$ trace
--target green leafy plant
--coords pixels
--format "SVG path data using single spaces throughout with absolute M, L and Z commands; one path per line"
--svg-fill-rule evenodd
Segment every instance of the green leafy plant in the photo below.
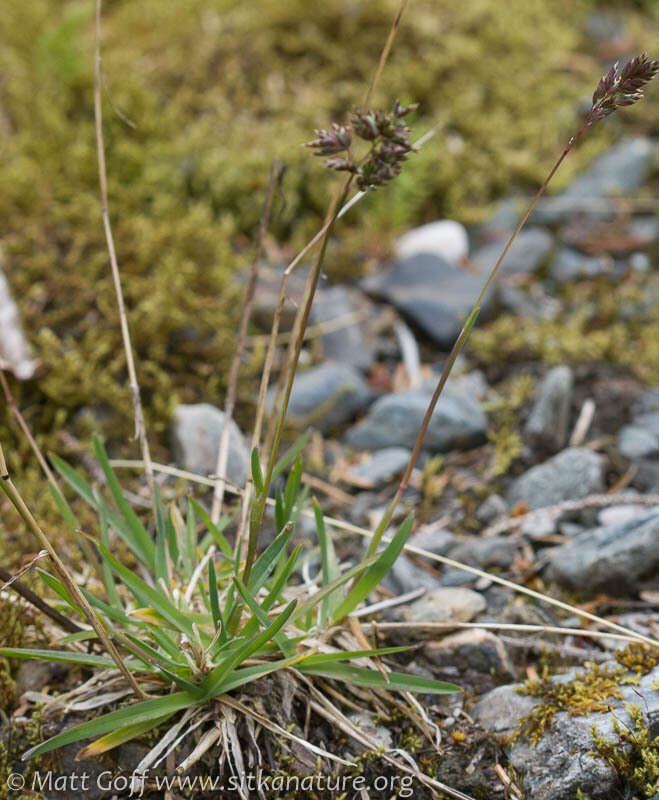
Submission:
M 93 737 L 101 737 L 82 751 L 86 755 L 97 754 L 148 731 L 181 710 L 200 705 L 274 671 L 285 669 L 307 676 L 320 676 L 380 690 L 442 693 L 459 691 L 455 685 L 347 662 L 385 656 L 406 649 L 400 647 L 347 651 L 331 647 L 319 653 L 315 644 L 323 633 L 353 611 L 375 588 L 398 556 L 411 530 L 412 518 L 406 521 L 383 552 L 348 570 L 340 570 L 316 503 L 322 568 L 313 595 L 295 579 L 303 552 L 300 546 L 287 552 L 296 521 L 307 494 L 301 485 L 302 461 L 278 460 L 273 474 L 278 475 L 291 466 L 284 487 L 277 491 L 274 511 L 276 535 L 247 573 L 223 533 L 232 519 L 225 514 L 216 526 L 200 504 L 190 499 L 184 518 L 175 504 L 166 508 L 156 490 L 156 520 L 154 540 L 125 499 L 101 442 L 95 441 L 96 454 L 111 496 L 105 497 L 56 455 L 51 458 L 59 474 L 98 514 L 100 538 L 94 541 L 99 557 L 98 570 L 105 589 L 103 597 L 81 590 L 110 637 L 131 654 L 122 663 L 139 680 L 147 699 L 104 715 L 59 734 L 29 750 L 24 757 L 36 756 L 66 744 Z M 62 637 L 56 649 L 0 648 L 0 656 L 54 660 L 95 667 L 114 667 L 111 657 L 83 649 L 101 641 L 93 629 Z M 84 619 L 83 610 L 62 579 L 41 569 L 40 575 L 57 596 L 70 616 Z M 116 534 L 135 559 L 135 568 L 126 567 L 111 552 L 110 530 Z M 257 492 L 263 488 L 257 451 L 253 451 L 253 477 Z M 359 573 L 360 579 L 348 590 L 347 583 Z
M 180 712 L 194 711 L 274 672 L 286 670 L 295 680 L 329 679 L 377 691 L 443 693 L 460 691 L 455 685 L 390 670 L 381 660 L 406 648 L 347 648 L 334 643 L 331 632 L 345 630 L 346 620 L 373 592 L 394 564 L 412 532 L 413 518 L 409 516 L 387 542 L 383 540 L 419 455 L 429 421 L 452 368 L 478 316 L 481 303 L 509 249 L 553 175 L 585 129 L 615 109 L 639 100 L 643 87 L 659 69 L 659 64 L 643 55 L 628 63 L 618 75 L 616 67 L 601 80 L 583 128 L 568 144 L 522 218 L 491 273 L 448 358 L 416 440 L 407 470 L 361 561 L 348 569 L 340 567 L 318 503 L 314 504 L 321 567 L 315 579 L 301 581 L 299 576 L 306 554 L 299 545 L 288 552 L 295 526 L 307 498 L 298 446 L 279 459 L 278 451 L 292 386 L 330 234 L 354 183 L 363 192 L 391 181 L 412 149 L 402 117 L 412 109 L 396 103 L 391 111 L 357 110 L 347 125 L 319 131 L 311 145 L 319 154 L 332 156 L 325 166 L 348 174 L 329 206 L 324 228 L 309 246 L 319 243 L 284 364 L 272 425 L 260 449 L 262 390 L 251 458 L 251 479 L 244 493 L 235 547 L 225 536 L 232 517 L 208 512 L 192 498 L 183 514 L 176 504 L 166 505 L 154 480 L 108 212 L 100 110 L 100 0 L 96 2 L 96 128 L 104 223 L 119 307 L 138 432 L 152 504 L 153 530 L 148 529 L 127 500 L 99 439 L 93 444 L 108 492 L 101 492 L 61 459 L 51 456 L 57 473 L 96 514 L 98 535 L 86 537 L 93 545 L 93 562 L 102 590 L 78 587 L 11 481 L 0 449 L 1 488 L 52 558 L 57 574 L 38 571 L 68 616 L 79 618 L 87 626 L 62 638 L 54 649 L 0 648 L 0 657 L 58 660 L 96 668 L 118 668 L 139 700 L 58 734 L 26 751 L 25 759 L 83 739 L 95 739 L 80 755 L 98 754 L 151 730 Z M 50 482 L 53 495 L 71 531 L 80 535 L 78 522 L 55 482 Z M 259 550 L 269 504 L 274 504 L 274 540 Z M 113 537 L 119 538 L 135 563 L 129 567 L 115 556 Z M 367 154 L 355 158 L 350 151 L 353 135 L 370 144 Z M 368 95 L 369 100 L 389 51 L 387 42 Z M 281 304 L 273 326 L 271 344 L 276 341 Z M 301 253 L 287 270 L 280 290 L 283 299 L 287 277 Z M 269 367 L 263 372 L 262 389 L 268 383 Z M 393 26 L 391 39 L 401 18 L 399 13 Z

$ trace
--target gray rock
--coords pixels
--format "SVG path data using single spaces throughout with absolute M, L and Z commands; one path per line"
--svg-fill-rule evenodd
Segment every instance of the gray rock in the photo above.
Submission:
M 392 748 L 393 741 L 391 732 L 385 727 L 375 723 L 371 715 L 364 711 L 360 711 L 348 715 L 348 719 L 365 734 L 375 741 L 379 747 L 388 750 Z
M 644 252 L 637 251 L 629 255 L 628 266 L 635 271 L 645 273 L 649 271 L 651 267 L 651 261 L 648 255 Z
M 225 418 L 225 413 L 208 403 L 188 405 L 180 404 L 174 410 L 171 432 L 171 445 L 176 463 L 183 468 L 199 474 L 212 474 L 216 471 L 218 449 Z M 249 451 L 244 437 L 233 419 L 230 424 L 229 449 L 226 477 L 233 483 L 239 486 L 244 485 L 249 469 Z
M 411 457 L 411 452 L 408 448 L 396 447 L 390 447 L 373 452 L 372 455 L 350 469 L 348 473 L 349 477 L 357 479 L 361 482 L 368 484 L 368 488 L 376 488 L 385 484 L 390 480 L 403 472 Z
M 522 524 L 520 528 L 520 533 L 524 536 L 534 541 L 555 534 L 557 529 L 557 521 L 553 516 L 539 511 L 537 514 L 530 515 Z
M 608 763 L 591 755 L 593 748 L 592 725 L 600 736 L 612 741 L 619 741 L 613 725 L 616 719 L 620 727 L 630 726 L 633 731 L 633 722 L 623 703 L 631 703 L 639 706 L 649 729 L 659 713 L 659 693 L 651 689 L 652 683 L 659 678 L 659 668 L 655 668 L 652 672 L 641 678 L 639 686 L 620 685 L 621 699 L 607 698 L 611 711 L 583 716 L 570 716 L 566 710 L 555 713 L 551 730 L 545 733 L 534 748 L 525 738 L 520 738 L 508 750 L 508 755 L 513 766 L 523 779 L 525 791 L 534 800 L 573 800 L 579 788 L 586 795 L 602 800 L 616 796 L 617 776 Z M 516 730 L 520 721 L 541 700 L 516 693 L 516 684 L 496 688 L 483 697 L 471 711 L 472 716 L 482 726 L 498 734 L 509 734 Z M 554 678 L 554 682 L 572 680 L 577 674 L 577 670 Z M 611 669 L 618 665 L 613 661 Z
M 556 451 L 562 448 L 566 444 L 574 381 L 574 374 L 569 366 L 563 365 L 552 368 L 543 378 L 537 388 L 534 403 L 529 418 L 525 427 L 526 436 L 534 445 Z
M 510 505 L 520 502 L 526 503 L 531 510 L 552 506 L 566 500 L 578 499 L 593 493 L 600 492 L 604 490 L 603 475 L 604 463 L 601 456 L 583 448 L 567 448 L 543 463 L 532 468 L 514 480 L 510 487 L 506 498 Z
M 644 390 L 641 394 L 635 401 L 632 407 L 632 411 L 634 415 L 639 415 L 656 411 L 659 411 L 659 387 Z
M 371 407 L 366 417 L 346 434 L 345 442 L 353 448 L 363 450 L 375 450 L 394 446 L 411 448 L 413 444 L 432 395 L 423 388 L 382 396 Z M 487 425 L 485 415 L 476 401 L 469 395 L 455 387 L 447 385 L 435 408 L 424 442 L 424 448 L 432 452 L 446 452 L 452 449 L 474 447 L 486 441 Z
M 586 278 L 598 277 L 602 275 L 611 274 L 612 266 L 612 260 L 600 257 L 587 256 L 571 248 L 562 247 L 558 251 L 553 258 L 550 268 L 550 277 L 561 283 L 574 281 Z
M 504 283 L 499 288 L 498 297 L 499 303 L 502 309 L 516 315 L 539 321 L 556 319 L 562 309 L 562 305 L 559 300 L 545 293 L 540 285 L 536 283 L 524 290 L 516 286 Z
M 398 596 L 422 587 L 430 590 L 438 587 L 438 582 L 436 577 L 415 562 L 419 559 L 437 569 L 438 564 L 422 557 L 412 554 L 413 561 L 404 550 L 394 563 L 392 568 L 383 581 L 384 586 Z M 436 529 L 431 526 L 417 530 L 408 540 L 408 545 L 437 554 L 446 555 L 450 547 L 455 540 L 455 535 L 444 529 Z
M 492 567 L 509 568 L 515 559 L 521 544 L 513 538 L 502 536 L 494 536 L 483 538 L 475 536 L 466 536 L 459 538 L 449 551 L 450 558 L 482 569 Z
M 635 592 L 638 588 L 638 580 L 659 569 L 659 506 L 656 506 L 626 522 L 593 529 L 580 534 L 570 541 L 552 551 L 545 575 L 548 579 L 584 593 L 609 592 L 615 596 Z
M 648 459 L 642 459 L 635 462 L 633 466 L 637 469 L 632 482 L 634 487 L 644 492 L 651 493 L 659 492 L 659 461 Z
M 482 277 L 460 269 L 446 259 L 427 253 L 423 253 L 395 262 L 391 269 L 369 276 L 361 282 L 361 288 L 368 294 L 388 301 L 420 328 L 441 347 L 448 349 L 453 345 L 482 287 Z M 491 307 L 491 299 L 486 297 L 481 314 L 484 319 Z
M 626 504 L 622 505 L 610 506 L 599 511 L 597 520 L 599 526 L 620 525 L 625 523 L 633 519 L 646 510 L 646 506 L 635 504 Z
M 343 363 L 364 371 L 371 367 L 375 356 L 375 337 L 369 333 L 367 321 L 361 320 L 335 330 L 330 330 L 322 336 L 323 357 Z M 373 311 L 373 305 L 366 297 L 356 290 L 352 290 L 341 286 L 336 286 L 328 289 L 319 289 L 314 299 L 310 317 L 313 324 L 330 324 L 360 312 Z
M 514 676 L 515 672 L 504 646 L 500 639 L 494 634 L 486 630 L 475 628 L 460 631 L 445 637 L 437 641 L 428 642 L 424 648 L 424 653 L 430 662 L 440 666 L 460 664 L 461 669 L 469 668 L 481 673 Z
M 396 258 L 405 259 L 424 253 L 429 253 L 456 263 L 467 257 L 469 245 L 467 233 L 463 225 L 453 220 L 439 220 L 413 229 L 399 238 L 396 243 Z
M 368 406 L 372 399 L 373 393 L 362 376 L 355 368 L 348 365 L 328 361 L 297 374 L 294 381 L 288 408 L 288 420 L 298 426 L 312 425 L 324 433 L 339 425 L 348 421 Z M 272 407 L 277 390 L 273 387 L 268 391 L 267 400 L 268 407 Z
M 614 212 L 615 206 L 606 198 L 635 191 L 644 185 L 656 145 L 653 141 L 647 138 L 634 138 L 624 140 L 599 157 L 560 194 L 540 202 L 534 212 L 535 218 L 546 224 L 553 224 L 563 221 L 578 212 L 592 212 L 608 216 Z
M 659 410 L 635 417 L 632 424 L 624 426 L 620 431 L 617 438 L 617 446 L 620 453 L 625 457 L 632 460 L 636 459 L 659 456 Z
M 468 622 L 486 609 L 486 601 L 482 595 L 469 589 L 461 588 L 438 588 L 433 590 L 403 609 L 402 614 L 405 620 L 412 622 Z
M 497 518 L 506 514 L 508 510 L 507 504 L 503 498 L 495 493 L 488 496 L 484 502 L 478 508 L 475 515 L 478 521 L 486 525 L 491 523 Z
M 546 229 L 537 227 L 530 227 L 520 232 L 503 261 L 499 271 L 500 276 L 531 274 L 537 271 L 545 261 L 553 246 L 553 237 Z M 472 257 L 472 262 L 481 275 L 489 274 L 501 254 L 505 242 L 500 240 L 479 249 Z

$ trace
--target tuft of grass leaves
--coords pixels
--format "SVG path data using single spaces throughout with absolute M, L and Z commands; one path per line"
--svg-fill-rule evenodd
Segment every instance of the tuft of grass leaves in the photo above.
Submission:
M 274 541 L 258 555 L 247 577 L 224 533 L 232 518 L 225 514 L 216 526 L 200 504 L 191 498 L 183 515 L 176 504 L 165 505 L 157 491 L 155 499 L 156 521 L 154 539 L 124 497 L 100 440 L 94 444 L 98 461 L 107 481 L 109 496 L 104 496 L 63 460 L 51 455 L 56 471 L 97 515 L 100 537 L 92 540 L 99 557 L 98 570 L 104 590 L 101 595 L 81 589 L 109 634 L 128 654 L 123 663 L 149 695 L 147 699 L 121 708 L 67 730 L 26 751 L 24 760 L 83 739 L 96 738 L 80 755 L 98 754 L 151 730 L 178 712 L 204 703 L 275 671 L 286 669 L 380 690 L 434 693 L 459 692 L 458 686 L 425 678 L 350 664 L 356 659 L 384 656 L 406 649 L 399 646 L 369 650 L 318 652 L 314 644 L 327 630 L 351 613 L 378 585 L 399 554 L 412 529 L 412 518 L 407 519 L 383 551 L 346 570 L 339 570 L 331 539 L 325 532 L 319 506 L 315 504 L 322 566 L 313 595 L 300 583 L 298 575 L 303 555 L 301 546 L 288 550 L 296 520 L 308 495 L 301 482 L 302 462 L 299 456 L 291 465 L 289 455 L 275 464 L 275 477 L 290 468 L 284 487 L 276 492 Z M 91 627 L 59 639 L 55 649 L 0 648 L 0 657 L 51 660 L 95 667 L 115 667 L 111 657 L 90 651 L 100 640 Z M 59 577 L 39 569 L 40 578 L 55 592 L 66 615 L 85 621 L 84 613 Z M 135 567 L 129 569 L 112 554 L 111 530 L 135 558 Z M 257 499 L 263 487 L 257 451 L 253 451 L 252 470 Z M 75 529 L 76 521 L 67 514 L 69 524 Z

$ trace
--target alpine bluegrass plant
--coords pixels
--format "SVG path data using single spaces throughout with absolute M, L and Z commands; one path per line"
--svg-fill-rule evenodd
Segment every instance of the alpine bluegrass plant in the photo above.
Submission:
M 459 692 L 455 685 L 388 670 L 378 659 L 406 648 L 346 649 L 336 643 L 336 633 L 346 631 L 346 620 L 380 583 L 400 554 L 412 530 L 413 519 L 410 515 L 381 551 L 377 552 L 420 452 L 427 425 L 453 365 L 478 314 L 480 304 L 508 250 L 556 170 L 582 132 L 599 119 L 640 99 L 643 86 L 657 73 L 659 63 L 642 54 L 617 73 L 617 65 L 600 81 L 583 129 L 569 143 L 517 227 L 492 272 L 449 357 L 421 427 L 409 463 L 396 494 L 372 538 L 364 559 L 351 568 L 341 570 L 319 506 L 313 501 L 321 564 L 319 575 L 309 585 L 297 578 L 306 554 L 300 545 L 288 552 L 295 525 L 309 494 L 302 481 L 302 440 L 281 458 L 275 457 L 310 308 L 329 233 L 354 179 L 363 192 L 388 182 L 396 176 L 412 148 L 403 119 L 412 108 L 395 104 L 390 112 L 371 110 L 355 112 L 346 125 L 318 131 L 310 145 L 318 155 L 330 156 L 325 166 L 348 173 L 347 181 L 329 211 L 305 304 L 301 308 L 284 395 L 278 410 L 278 421 L 264 474 L 258 449 L 252 451 L 250 491 L 244 492 L 243 518 L 248 520 L 247 552 L 243 558 L 241 536 L 234 549 L 224 534 L 232 518 L 224 515 L 216 525 L 200 503 L 191 499 L 182 512 L 176 504 L 164 505 L 155 482 L 152 496 L 154 531 L 148 530 L 127 501 L 100 440 L 94 442 L 97 459 L 105 478 L 108 496 L 87 482 L 79 473 L 54 455 L 50 458 L 59 475 L 97 514 L 99 536 L 91 538 L 99 557 L 94 566 L 105 591 L 101 595 L 74 584 L 48 541 L 58 575 L 38 570 L 67 613 L 90 625 L 57 641 L 57 648 L 46 650 L 0 648 L 0 656 L 61 661 L 122 672 L 140 700 L 58 734 L 25 752 L 24 759 L 40 755 L 66 744 L 92 738 L 79 756 L 98 754 L 145 733 L 182 712 L 193 715 L 243 686 L 282 669 L 301 684 L 313 678 L 331 679 L 373 690 L 431 693 Z M 258 542 L 272 486 L 288 472 L 284 485 L 274 491 L 275 539 L 259 553 Z M 37 536 L 47 543 L 12 485 L 1 457 L 3 490 Z M 79 534 L 78 523 L 60 491 L 51 482 L 51 491 L 70 529 Z M 120 538 L 135 560 L 133 568 L 121 563 L 112 552 L 111 532 Z M 355 136 L 368 146 L 364 155 L 353 154 Z M 107 655 L 92 650 L 101 644 Z

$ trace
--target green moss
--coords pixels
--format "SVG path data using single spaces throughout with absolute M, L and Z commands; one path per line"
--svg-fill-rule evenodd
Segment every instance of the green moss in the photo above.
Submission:
M 522 374 L 502 383 L 497 388 L 497 397 L 486 402 L 483 407 L 489 414 L 488 437 L 493 446 L 491 461 L 488 471 L 488 476 L 493 478 L 505 474 L 514 460 L 521 454 L 523 447 L 522 437 L 518 429 L 519 425 L 519 417 L 518 410 L 528 399 L 532 393 L 534 384 L 531 376 L 527 374 Z
M 167 458 L 165 430 L 175 402 L 204 400 L 221 403 L 239 304 L 233 274 L 247 262 L 273 156 L 282 158 L 288 167 L 271 226 L 273 235 L 291 251 L 318 228 L 334 179 L 300 146 L 315 128 L 337 119 L 362 100 L 398 2 L 331 0 L 312 10 L 301 0 L 264 0 L 246 5 L 233 0 L 183 0 L 177 3 L 116 1 L 103 8 L 103 55 L 106 140 L 110 209 L 155 457 Z M 94 426 L 107 434 L 113 452 L 128 451 L 131 432 L 130 400 L 99 209 L 92 100 L 93 11 L 88 2 L 35 0 L 29 4 L 9 2 L 4 9 L 0 72 L 13 78 L 2 85 L 0 120 L 3 131 L 0 208 L 0 237 L 6 257 L 5 269 L 42 367 L 37 380 L 13 387 L 42 448 L 78 455 L 56 435 L 63 429 L 81 439 L 79 410 L 92 407 Z M 421 102 L 415 125 L 419 135 L 439 121 L 443 130 L 408 165 L 398 184 L 361 203 L 342 224 L 343 244 L 329 253 L 328 271 L 351 275 L 403 227 L 445 215 L 473 221 L 512 184 L 537 186 L 565 135 L 574 128 L 577 99 L 590 92 L 600 68 L 590 57 L 570 58 L 580 47 L 580 25 L 592 4 L 590 0 L 512 0 L 504 6 L 492 0 L 461 4 L 423 0 L 407 12 L 375 102 L 388 105 L 394 97 Z M 31 506 L 43 520 L 57 519 L 25 444 L 20 439 L 8 456 Z M 567 164 L 561 180 L 604 146 L 614 128 L 602 125 Z M 256 357 L 245 371 L 238 406 L 247 427 L 253 394 L 248 375 L 259 368 Z M 5 442 L 10 422 L 2 412 L 0 435 Z
M 537 744 L 544 733 L 551 728 L 555 713 L 565 711 L 571 716 L 582 716 L 594 713 L 603 713 L 609 711 L 611 699 L 621 699 L 620 684 L 638 684 L 638 677 L 629 675 L 623 666 L 612 670 L 606 665 L 591 664 L 587 670 L 568 682 L 554 682 L 546 671 L 538 680 L 528 680 L 517 691 L 522 694 L 542 699 L 520 722 L 519 728 L 511 738 L 512 742 L 521 736 L 527 736 L 533 745 Z
M 633 276 L 614 285 L 607 281 L 582 281 L 577 285 L 564 287 L 557 295 L 564 301 L 564 308 L 555 319 L 538 321 L 506 314 L 471 332 L 469 346 L 471 354 L 484 364 L 501 364 L 539 360 L 548 364 L 570 363 L 574 364 L 606 362 L 626 367 L 641 380 L 649 384 L 659 382 L 659 306 L 655 299 L 659 290 L 659 282 L 655 275 L 644 278 Z
M 618 741 L 611 741 L 600 735 L 594 725 L 592 730 L 594 747 L 593 756 L 607 761 L 620 779 L 625 781 L 636 791 L 642 793 L 643 797 L 649 798 L 659 790 L 659 736 L 651 738 L 648 728 L 644 721 L 640 706 L 625 702 L 625 706 L 632 719 L 634 728 L 620 724 L 614 717 L 613 724 Z
M 7 780 L 12 773 L 21 772 L 24 776 L 26 786 L 30 786 L 35 773 L 44 769 L 44 761 L 40 758 L 32 759 L 24 764 L 24 772 L 18 767 L 22 767 L 21 756 L 26 749 L 37 744 L 41 741 L 41 731 L 42 721 L 41 712 L 38 707 L 26 722 L 20 724 L 12 722 L 3 732 L 3 736 L 0 740 L 0 800 L 16 800 L 17 792 L 7 787 Z
M 652 671 L 659 661 L 659 649 L 649 647 L 639 642 L 631 642 L 628 646 L 623 649 L 616 652 L 615 657 L 619 664 L 640 675 L 646 675 Z

